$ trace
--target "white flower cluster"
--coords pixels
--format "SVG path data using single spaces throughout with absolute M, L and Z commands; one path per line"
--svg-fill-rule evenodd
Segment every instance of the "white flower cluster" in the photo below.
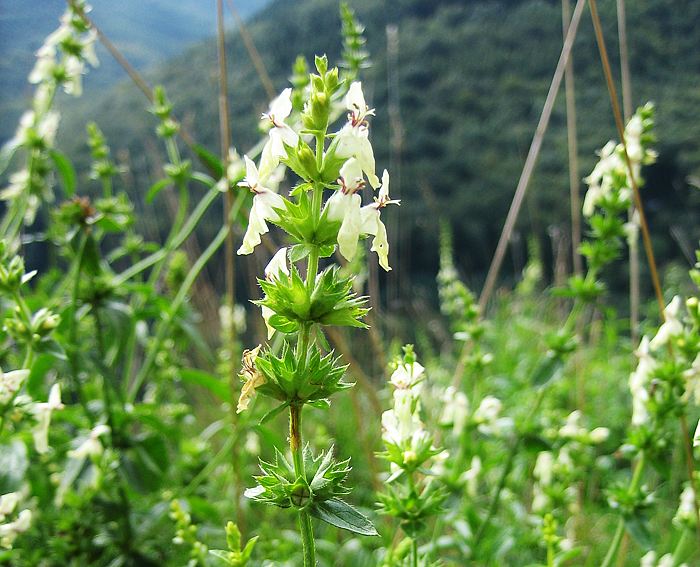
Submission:
M 30 153 L 26 166 L 9 176 L 9 183 L 0 193 L 0 200 L 11 201 L 24 196 L 27 200 L 24 215 L 26 223 L 32 223 L 42 199 L 50 202 L 53 198 L 49 174 L 50 170 L 45 164 L 49 159 L 48 150 L 53 147 L 60 118 L 59 112 L 51 110 L 54 95 L 60 85 L 66 93 L 78 96 L 82 95 L 82 76 L 86 70 L 86 63 L 95 66 L 99 64 L 94 51 L 95 31 L 90 29 L 73 6 L 69 6 L 61 18 L 60 27 L 49 35 L 36 54 L 37 60 L 28 78 L 29 82 L 37 85 L 33 100 L 33 108 L 22 115 L 15 135 L 2 148 L 3 154 L 10 155 L 19 148 L 26 148 Z M 87 12 L 91 8 L 82 2 L 76 2 L 77 10 Z
M 602 443 L 608 439 L 609 435 L 609 429 L 604 427 L 597 427 L 590 431 L 581 425 L 582 411 L 576 410 L 567 416 L 565 423 L 558 431 L 558 437 L 563 440 L 587 444 L 588 445 Z
M 99 424 L 93 428 L 80 444 L 78 447 L 72 450 L 68 451 L 67 455 L 71 458 L 81 460 L 87 459 L 95 456 L 99 456 L 103 453 L 104 449 L 103 445 L 100 440 L 100 437 L 109 433 L 111 429 L 106 424 Z
M 0 418 L 4 418 L 10 409 L 18 410 L 21 414 L 31 415 L 35 422 L 32 431 L 35 450 L 42 455 L 48 451 L 48 434 L 52 413 L 57 410 L 63 409 L 59 384 L 54 384 L 50 390 L 48 400 L 44 402 L 35 402 L 27 395 L 19 393 L 25 381 L 29 375 L 29 370 L 23 369 L 5 373 L 0 370 Z
M 681 493 L 679 500 L 679 506 L 673 520 L 674 524 L 679 526 L 694 527 L 697 520 L 697 513 L 695 493 L 691 485 L 687 485 Z
M 416 361 L 411 364 L 401 363 L 393 373 L 389 381 L 394 386 L 393 399 L 393 408 L 384 412 L 381 419 L 383 433 L 382 437 L 385 443 L 397 447 L 402 453 L 403 462 L 409 464 L 416 461 L 419 455 L 432 447 L 432 436 L 425 428 L 420 416 L 421 407 L 420 403 L 421 383 L 425 368 Z M 396 466 L 392 462 L 392 469 Z
M 629 172 L 624 156 L 624 149 L 622 144 L 609 141 L 599 152 L 600 159 L 589 176 L 584 179 L 588 187 L 585 197 L 582 211 L 584 216 L 591 217 L 599 203 L 617 189 L 619 198 L 624 202 L 631 203 L 632 195 L 631 183 L 628 177 Z M 636 113 L 625 127 L 625 140 L 634 180 L 639 183 L 641 170 L 641 166 L 652 163 L 656 160 L 657 155 L 654 151 L 644 147 L 641 140 L 644 129 L 642 118 Z M 619 179 L 625 179 L 623 187 L 615 187 Z
M 534 479 L 532 509 L 536 514 L 543 514 L 552 510 L 552 503 L 548 491 L 558 479 L 567 479 L 573 471 L 575 466 L 568 449 L 563 447 L 555 454 L 550 451 L 542 451 L 538 455 L 533 472 Z M 576 489 L 575 485 L 568 485 L 565 490 L 566 499 L 570 506 L 574 506 L 576 499 Z
M 677 565 L 673 557 L 671 553 L 666 554 L 657 559 L 657 555 L 655 551 L 650 551 L 641 558 L 640 567 L 675 567 L 673 566 L 682 567 L 688 567 L 687 563 Z
M 452 427 L 454 435 L 458 435 L 468 426 L 474 426 L 484 435 L 502 436 L 513 428 L 513 421 L 511 417 L 501 417 L 502 403 L 498 398 L 490 395 L 483 398 L 477 408 L 472 412 L 468 396 L 450 385 L 445 391 L 442 397 L 443 407 L 439 422 L 443 426 Z
M 84 21 L 71 5 L 61 17 L 60 27 L 47 37 L 44 43 L 36 53 L 37 61 L 28 78 L 30 83 L 40 85 L 37 91 L 43 91 L 47 85 L 54 82 L 58 85 L 62 85 L 65 92 L 78 97 L 82 94 L 82 76 L 86 70 L 86 62 L 95 67 L 99 65 L 95 52 L 94 45 L 97 36 L 95 31 L 87 27 Z M 90 7 L 83 3 L 78 9 L 85 13 L 90 12 Z M 40 92 L 38 96 L 45 96 L 45 92 Z
M 386 205 L 399 203 L 389 198 L 389 175 L 385 169 L 380 182 L 375 172 L 375 163 L 373 151 L 368 135 L 367 117 L 375 113 L 366 104 L 360 82 L 353 82 L 343 100 L 348 113 L 347 123 L 335 134 L 329 152 L 333 151 L 334 157 L 346 160 L 340 170 L 339 189 L 327 200 L 323 214 L 330 222 L 341 222 L 338 238 L 339 252 L 349 261 L 353 259 L 356 253 L 358 241 L 362 236 L 374 236 L 371 250 L 377 253 L 380 265 L 387 271 L 391 269 L 388 263 L 388 245 L 386 228 L 380 219 L 380 212 Z M 244 180 L 239 186 L 248 188 L 254 195 L 248 226 L 238 254 L 250 254 L 261 241 L 261 236 L 269 231 L 267 223 L 280 221 L 279 213 L 285 209 L 285 199 L 276 192 L 280 179 L 278 168 L 281 160 L 287 159 L 289 148 L 296 150 L 300 136 L 286 121 L 292 113 L 291 88 L 287 88 L 271 103 L 268 111 L 262 115 L 262 120 L 270 126 L 267 141 L 262 151 L 258 167 L 248 156 L 244 156 L 246 173 Z M 365 185 L 365 176 L 372 188 L 380 190 L 373 203 L 363 206 L 359 192 Z
M 646 336 L 642 337 L 636 353 L 638 360 L 637 368 L 631 373 L 629 380 L 629 386 L 632 396 L 632 424 L 636 426 L 648 423 L 650 419 L 648 404 L 650 399 L 649 388 L 652 377 L 659 364 L 655 358 L 656 353 L 664 354 L 670 342 L 684 332 L 682 317 L 683 302 L 680 296 L 675 296 L 664 310 L 664 321 L 653 338 Z M 686 385 L 686 399 L 693 395 L 696 403 L 700 403 L 700 354 L 683 373 Z M 700 442 L 700 438 L 696 432 L 696 444 Z
M 5 548 L 11 548 L 17 536 L 22 533 L 28 530 L 31 524 L 32 512 L 28 509 L 24 509 L 19 512 L 13 521 L 8 520 L 18 506 L 22 495 L 18 492 L 12 492 L 0 496 L 0 547 Z
M 30 372 L 28 369 L 22 369 L 5 373 L 0 370 L 0 409 L 5 407 L 14 399 Z

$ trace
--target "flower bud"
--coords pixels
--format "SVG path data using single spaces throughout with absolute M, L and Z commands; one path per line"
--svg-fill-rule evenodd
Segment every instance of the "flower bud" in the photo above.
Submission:
M 308 145 L 304 145 L 304 146 L 297 150 L 297 157 L 299 161 L 305 170 L 309 175 L 309 177 L 314 178 L 318 177 L 318 172 L 316 158 L 313 151 Z

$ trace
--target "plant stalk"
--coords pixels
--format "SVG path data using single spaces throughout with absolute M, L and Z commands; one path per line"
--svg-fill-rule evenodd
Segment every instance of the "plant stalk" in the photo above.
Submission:
M 600 567 L 611 567 L 613 564 L 618 554 L 621 543 L 625 533 L 625 523 L 624 518 L 620 517 L 616 530 L 607 553 Z M 642 452 L 635 468 L 629 489 L 630 492 L 634 491 L 638 488 L 646 462 L 644 453 Z
M 297 479 L 302 478 L 306 480 L 302 440 L 302 413 L 303 404 L 293 402 L 290 406 L 290 447 L 292 455 L 294 468 Z M 299 525 L 301 534 L 303 549 L 304 567 L 315 567 L 315 546 L 312 526 L 309 512 L 305 508 L 299 511 Z

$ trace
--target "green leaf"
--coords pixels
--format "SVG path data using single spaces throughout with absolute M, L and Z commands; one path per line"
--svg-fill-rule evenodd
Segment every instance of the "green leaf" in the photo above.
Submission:
M 311 515 L 336 527 L 350 531 L 361 535 L 376 536 L 378 533 L 370 520 L 354 508 L 345 502 L 337 498 L 333 498 L 323 502 L 315 503 L 310 510 Z
M 313 247 L 309 245 L 303 244 L 298 244 L 291 247 L 290 252 L 290 260 L 293 264 L 305 258 L 309 255 Z
M 281 413 L 285 409 L 289 406 L 290 402 L 286 402 L 271 410 L 264 415 L 259 421 L 259 425 L 262 425 L 273 418 Z
M 204 147 L 198 144 L 194 144 L 192 148 L 203 164 L 209 168 L 211 172 L 215 177 L 220 179 L 224 174 L 223 164 L 219 158 Z
M 562 373 L 564 362 L 561 357 L 555 356 L 553 357 L 547 356 L 539 362 L 533 374 L 532 381 L 533 385 L 541 386 L 558 377 Z
M 20 489 L 25 479 L 25 474 L 28 468 L 29 464 L 26 445 L 20 440 L 15 440 L 9 445 L 0 445 L 0 494 L 3 494 L 16 491 Z
M 171 179 L 165 178 L 158 181 L 151 186 L 148 191 L 146 195 L 146 202 L 151 203 L 161 190 L 168 186 L 171 182 Z
M 635 541 L 644 549 L 649 549 L 653 547 L 653 543 L 646 519 L 642 515 L 638 514 L 639 515 L 629 516 L 624 518 L 626 529 Z
M 44 353 L 37 357 L 37 359 L 32 364 L 30 373 L 27 379 L 26 386 L 28 394 L 35 399 L 45 396 L 43 389 L 44 380 L 49 370 L 53 368 L 55 364 L 55 359 L 50 353 Z
M 72 164 L 68 158 L 57 150 L 51 150 L 50 155 L 62 180 L 66 195 L 70 197 L 74 195 L 76 190 L 77 180 L 76 174 Z
M 216 376 L 197 369 L 182 369 L 179 374 L 180 377 L 183 381 L 201 386 L 207 389 L 221 400 L 227 402 L 231 403 L 231 393 L 227 383 Z
M 14 155 L 20 146 L 18 144 L 7 142 L 0 150 L 0 175 L 6 170 L 10 163 Z

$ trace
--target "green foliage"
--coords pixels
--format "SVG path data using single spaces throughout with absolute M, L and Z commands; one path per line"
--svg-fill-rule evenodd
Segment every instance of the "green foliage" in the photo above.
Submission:
M 279 355 L 275 355 L 271 350 L 266 350 L 261 353 L 256 360 L 256 367 L 265 376 L 266 382 L 258 388 L 260 392 L 282 401 L 295 400 L 306 402 L 312 402 L 327 399 L 333 394 L 353 386 L 342 381 L 347 367 L 341 364 L 340 358 L 335 356 L 333 352 L 324 355 L 316 345 L 309 347 L 309 352 L 295 351 L 285 340 Z
M 258 281 L 266 297 L 254 303 L 266 307 L 274 312 L 269 321 L 270 326 L 284 333 L 294 333 L 306 324 L 317 323 L 323 325 L 368 328 L 362 320 L 370 309 L 363 307 L 368 300 L 363 297 L 357 297 L 352 288 L 352 277 L 343 279 L 337 266 L 331 266 L 319 274 L 311 293 L 294 266 L 289 275 L 280 272 L 279 277 L 269 280 L 258 279 Z

